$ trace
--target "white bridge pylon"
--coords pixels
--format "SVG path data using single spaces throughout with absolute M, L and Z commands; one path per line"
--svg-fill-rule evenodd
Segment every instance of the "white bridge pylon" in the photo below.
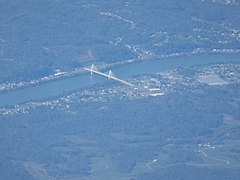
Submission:
M 112 79 L 110 78 L 115 77 L 116 79 L 116 76 L 111 72 L 113 71 L 109 70 L 108 77 L 108 79 Z
M 94 65 L 93 63 L 91 66 L 91 68 L 84 68 L 84 70 L 89 71 L 90 71 L 91 75 L 94 73 L 108 78 L 108 79 L 112 79 L 114 80 L 130 86 L 134 86 L 134 85 L 128 82 L 118 78 L 113 74 L 111 70 L 110 69 L 108 74 L 107 74 L 100 72 Z

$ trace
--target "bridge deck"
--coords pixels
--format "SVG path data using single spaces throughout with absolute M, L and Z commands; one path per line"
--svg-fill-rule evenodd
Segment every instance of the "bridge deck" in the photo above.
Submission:
M 90 72 L 93 73 L 106 77 L 107 77 L 114 80 L 122 83 L 130 86 L 134 86 L 134 85 L 128 82 L 123 80 L 116 77 L 110 76 L 109 75 L 95 70 L 88 68 L 84 68 L 85 70 Z

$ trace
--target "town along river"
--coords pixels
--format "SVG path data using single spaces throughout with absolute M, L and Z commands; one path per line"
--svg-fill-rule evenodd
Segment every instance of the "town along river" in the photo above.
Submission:
M 107 80 L 107 78 L 101 77 L 97 75 L 91 77 L 89 73 L 85 73 L 80 75 L 69 78 L 63 78 L 58 80 L 50 81 L 49 82 L 30 87 L 8 91 L 0 94 L 0 107 L 9 106 L 13 106 L 25 102 L 37 100 L 41 100 L 49 97 L 56 96 L 60 95 L 64 93 L 99 83 Z M 112 68 L 112 70 L 118 78 L 126 80 L 131 79 L 135 75 L 139 75 L 149 73 L 155 73 L 172 69 L 180 67 L 186 67 L 199 65 L 203 65 L 213 63 L 227 63 L 234 62 L 240 63 L 240 58 L 239 54 L 221 54 L 217 55 L 201 55 L 169 58 L 163 59 L 148 60 L 136 62 Z

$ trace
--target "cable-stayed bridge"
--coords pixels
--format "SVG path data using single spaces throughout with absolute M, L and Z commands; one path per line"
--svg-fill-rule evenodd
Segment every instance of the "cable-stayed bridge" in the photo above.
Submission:
M 94 65 L 93 63 L 91 67 L 92 68 L 84 68 L 84 70 L 91 72 L 91 74 L 95 73 L 96 74 L 106 77 L 109 79 L 113 79 L 114 80 L 130 86 L 134 86 L 134 85 L 128 82 L 118 78 L 113 74 L 111 70 L 110 69 L 108 75 L 107 73 L 103 73 L 98 70 Z

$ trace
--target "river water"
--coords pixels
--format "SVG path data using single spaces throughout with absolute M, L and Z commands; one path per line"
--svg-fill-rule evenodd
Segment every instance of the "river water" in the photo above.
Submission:
M 102 82 L 107 80 L 107 78 L 96 75 L 92 77 L 88 74 L 84 74 L 69 78 L 64 78 L 35 86 L 22 89 L 18 89 L 6 92 L 0 94 L 0 107 L 18 105 L 19 103 L 36 100 L 59 95 L 65 92 L 71 91 L 91 85 Z M 211 63 L 228 63 L 232 62 L 236 63 L 240 63 L 240 54 L 221 54 L 219 55 L 201 55 L 182 57 L 177 57 L 164 59 L 152 60 L 141 61 L 137 63 L 129 64 L 118 67 L 112 69 L 113 73 L 119 78 L 125 80 L 130 78 L 135 75 L 139 75 L 147 73 L 155 73 L 172 69 L 180 67 L 186 67 L 198 65 L 205 65 Z

